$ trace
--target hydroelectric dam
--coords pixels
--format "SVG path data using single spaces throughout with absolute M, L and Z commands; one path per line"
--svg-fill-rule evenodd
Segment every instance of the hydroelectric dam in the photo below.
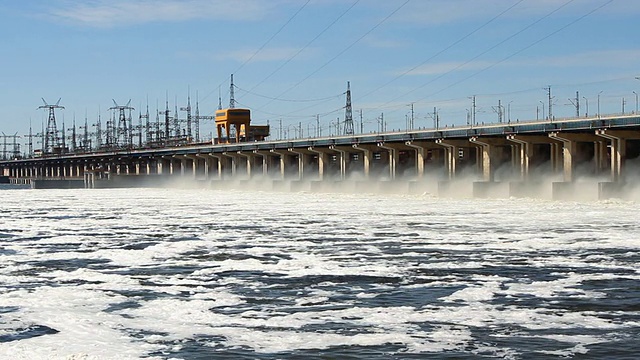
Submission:
M 2 181 L 14 184 L 29 184 L 34 188 L 88 188 L 166 186 L 190 186 L 230 189 L 256 188 L 261 190 L 300 191 L 377 191 L 395 193 L 429 193 L 442 196 L 503 197 L 533 197 L 544 188 L 552 199 L 569 199 L 587 192 L 594 198 L 626 197 L 638 184 L 640 145 L 640 115 L 632 114 L 581 118 L 493 124 L 391 132 L 272 141 L 264 140 L 219 142 L 215 139 L 205 144 L 143 149 L 125 149 L 67 154 L 44 154 L 38 157 L 0 161 L 0 173 Z

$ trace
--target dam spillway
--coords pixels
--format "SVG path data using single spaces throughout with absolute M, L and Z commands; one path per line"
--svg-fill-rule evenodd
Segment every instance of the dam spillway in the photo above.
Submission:
M 471 196 L 529 196 L 542 181 L 550 182 L 551 197 L 555 199 L 570 198 L 577 192 L 576 187 L 582 178 L 590 178 L 595 184 L 594 196 L 598 198 L 623 197 L 630 186 L 634 186 L 633 174 L 640 173 L 640 165 L 634 161 L 640 154 L 640 115 L 632 114 L 541 121 L 500 123 L 475 126 L 452 127 L 272 141 L 267 140 L 230 143 L 215 143 L 144 149 L 123 149 L 67 154 L 48 154 L 44 156 L 0 162 L 0 169 L 5 181 L 15 184 L 30 184 L 35 188 L 77 188 L 159 186 L 190 183 L 213 188 L 245 187 L 257 184 L 264 190 L 361 191 L 367 186 L 387 192 L 430 192 L 449 196 L 459 191 L 453 184 L 468 183 Z

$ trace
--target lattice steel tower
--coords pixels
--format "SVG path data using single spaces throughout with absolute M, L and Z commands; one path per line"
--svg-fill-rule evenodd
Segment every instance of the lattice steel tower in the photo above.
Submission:
M 64 109 L 64 107 L 59 105 L 60 99 L 54 105 L 50 105 L 42 98 L 44 104 L 37 109 L 48 109 L 48 118 L 47 125 L 44 136 L 44 149 L 43 149 L 45 153 L 53 153 L 54 148 L 60 148 L 60 137 L 58 136 L 58 132 L 56 124 L 55 109 Z
M 234 89 L 234 85 L 233 74 L 231 74 L 230 83 L 230 99 L 229 108 L 231 109 L 235 108 L 236 103 L 235 98 Z
M 117 129 L 117 138 L 116 142 L 125 146 L 126 147 L 132 147 L 131 120 L 131 111 L 135 109 L 130 106 L 131 100 L 128 101 L 126 105 L 122 106 L 118 105 L 116 101 L 112 99 L 115 106 L 110 108 L 109 110 L 118 110 L 119 114 Z M 126 114 L 126 110 L 129 110 L 129 118 L 127 118 Z
M 351 95 L 350 86 L 350 82 L 347 82 L 346 103 L 345 111 L 344 132 L 345 135 L 354 135 L 354 129 L 352 111 Z

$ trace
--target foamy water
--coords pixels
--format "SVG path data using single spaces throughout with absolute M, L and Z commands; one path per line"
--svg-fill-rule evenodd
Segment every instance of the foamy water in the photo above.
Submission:
M 611 201 L 578 203 L 512 199 L 496 200 L 452 200 L 423 196 L 284 193 L 195 190 L 140 189 L 132 190 L 0 190 L 0 359 L 83 359 L 308 358 L 312 357 L 366 359 L 479 358 L 636 358 L 640 336 L 639 205 L 634 202 Z

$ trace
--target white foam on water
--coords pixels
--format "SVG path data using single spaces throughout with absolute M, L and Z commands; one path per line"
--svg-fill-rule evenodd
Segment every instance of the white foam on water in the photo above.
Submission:
M 473 334 L 477 329 L 522 328 L 519 338 L 530 336 L 527 330 L 548 332 L 542 337 L 568 343 L 565 349 L 539 353 L 552 356 L 573 356 L 606 339 L 593 335 L 562 336 L 564 330 L 621 332 L 638 324 L 632 321 L 612 321 L 605 316 L 614 312 L 588 312 L 546 308 L 543 303 L 532 308 L 499 303 L 501 298 L 554 301 L 569 296 L 579 299 L 597 299 L 607 296 L 603 291 L 582 289 L 586 281 L 640 278 L 638 266 L 623 259 L 637 255 L 637 203 L 625 202 L 570 203 L 513 199 L 480 201 L 403 196 L 202 191 L 179 191 L 145 189 L 138 191 L 119 190 L 22 192 L 20 201 L 0 191 L 0 203 L 13 210 L 10 226 L 0 225 L 4 237 L 0 259 L 0 307 L 17 308 L 0 316 L 0 335 L 37 325 L 52 327 L 60 333 L 0 343 L 0 355 L 18 358 L 136 359 L 155 351 L 179 350 L 183 341 L 203 336 L 219 337 L 209 345 L 252 349 L 261 353 L 282 353 L 303 349 L 328 349 L 335 346 L 377 346 L 395 344 L 407 353 L 434 353 L 454 351 L 516 359 L 518 352 L 506 346 L 478 344 Z M 381 297 L 398 292 L 419 293 L 450 288 L 455 290 L 420 307 L 391 303 L 381 305 Z M 534 280 L 479 274 L 484 270 L 511 265 L 515 257 L 519 268 L 549 269 L 549 279 Z M 288 283 L 314 276 L 325 277 L 320 283 L 304 284 L 274 300 L 268 292 L 282 290 L 284 278 Z M 106 261 L 105 267 L 81 265 L 83 260 Z M 602 254 L 610 249 L 627 251 L 626 255 Z M 375 277 L 393 280 L 390 284 L 376 283 Z M 142 242 L 149 242 L 144 248 L 124 248 Z M 105 309 L 127 302 L 136 306 Z M 58 260 L 55 267 L 42 266 Z

